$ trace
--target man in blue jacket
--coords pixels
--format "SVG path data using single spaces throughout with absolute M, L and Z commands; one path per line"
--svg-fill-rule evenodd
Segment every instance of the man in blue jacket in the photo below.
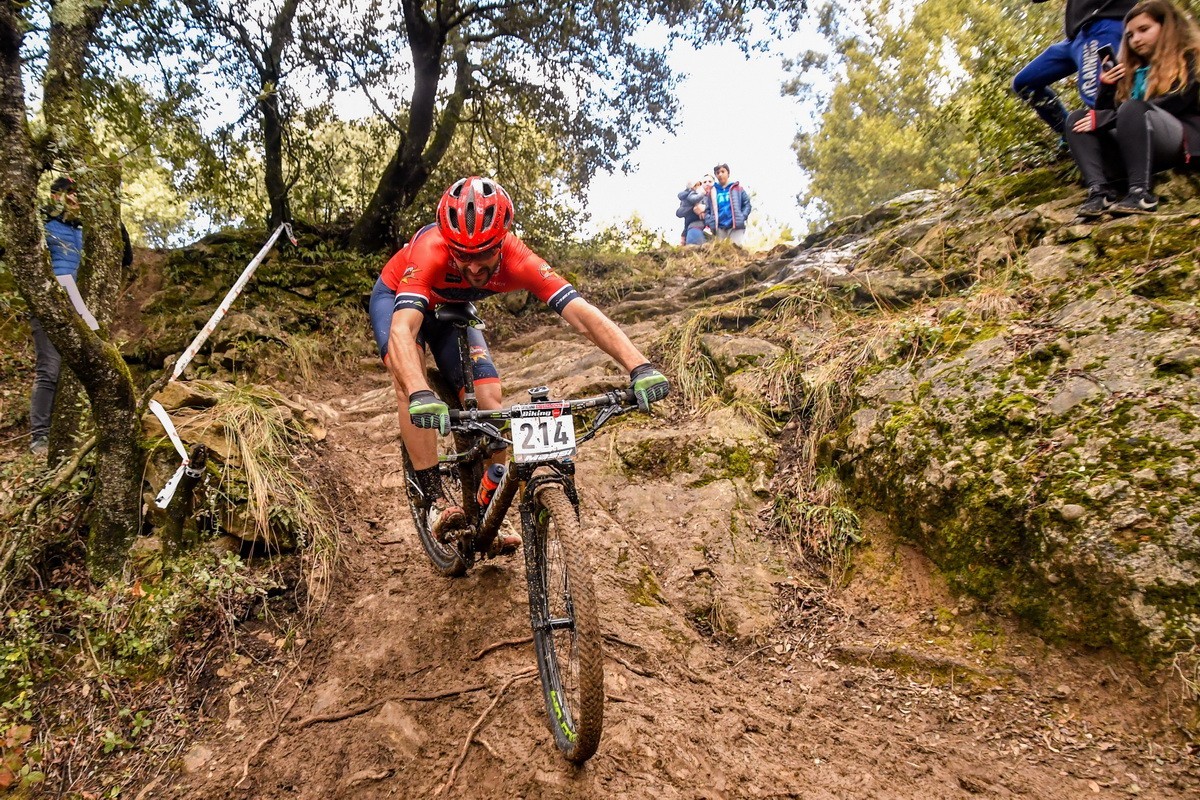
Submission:
M 705 223 L 714 233 L 717 240 L 728 239 L 738 246 L 742 246 L 745 236 L 746 221 L 752 209 L 749 195 L 736 180 L 731 183 L 729 164 L 723 163 L 713 168 L 716 181 L 709 190 L 707 207 L 705 211 Z
M 73 180 L 64 176 L 56 179 L 50 187 L 51 201 L 46 210 L 45 239 L 55 277 L 60 279 L 65 277 L 74 285 L 83 253 L 83 231 L 79 216 L 79 204 Z M 35 374 L 30 408 L 31 440 L 30 450 L 36 456 L 44 458 L 48 452 L 48 443 L 53 407 L 61 365 L 61 356 L 45 332 L 38 318 L 31 315 L 30 319 L 35 353 Z
M 1087 107 L 1095 107 L 1101 69 L 1100 49 L 1107 45 L 1115 55 L 1119 51 L 1123 33 L 1123 17 L 1135 4 L 1137 0 L 1066 0 L 1064 24 L 1065 39 L 1052 45 L 1039 55 L 1015 76 L 1011 87 L 1019 96 L 1033 107 L 1039 116 L 1060 136 L 1064 136 L 1068 110 L 1049 85 L 1076 73 L 1079 96 Z M 1031 0 L 1038 4 L 1048 0 Z
M 62 175 L 52 183 L 50 189 L 51 201 L 45 212 L 44 232 L 54 277 L 67 293 L 74 307 L 93 331 L 99 328 L 98 324 L 82 299 L 76 283 L 83 252 L 83 231 L 79 216 L 80 207 L 74 181 Z M 45 332 L 39 320 L 31 315 L 30 320 L 35 352 L 35 375 L 30 407 L 31 441 L 30 450 L 35 456 L 44 457 L 48 454 L 48 442 L 53 408 L 61 366 L 61 356 Z M 132 248 L 125 227 L 120 225 L 124 246 L 122 265 L 128 267 L 132 261 Z

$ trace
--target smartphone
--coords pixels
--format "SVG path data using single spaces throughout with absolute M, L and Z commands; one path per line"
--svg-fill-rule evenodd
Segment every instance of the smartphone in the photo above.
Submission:
M 1106 71 L 1116 65 L 1116 55 L 1112 46 L 1108 44 L 1103 44 L 1097 50 L 1097 55 L 1101 71 Z

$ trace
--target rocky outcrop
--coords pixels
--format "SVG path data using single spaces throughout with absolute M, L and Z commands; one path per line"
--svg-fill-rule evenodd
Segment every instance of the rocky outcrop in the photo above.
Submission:
M 796 444 L 786 442 L 776 486 L 785 493 L 806 491 L 820 474 L 835 473 L 854 505 L 883 510 L 897 533 L 921 546 L 957 588 L 1000 610 L 1023 616 L 1050 634 L 1122 650 L 1148 662 L 1200 643 L 1200 466 L 1200 314 L 1193 305 L 1200 285 L 1200 179 L 1175 175 L 1160 188 L 1164 199 L 1159 215 L 1082 224 L 1073 213 L 1083 194 L 1063 185 L 1068 174 L 1059 167 L 988 181 L 956 194 L 923 193 L 829 227 L 795 248 L 717 283 L 713 278 L 695 288 L 730 286 L 739 311 L 754 309 L 733 342 L 718 320 L 731 314 L 719 305 L 692 320 L 693 361 L 717 377 L 713 392 L 732 405 L 756 401 L 763 414 L 801 430 Z

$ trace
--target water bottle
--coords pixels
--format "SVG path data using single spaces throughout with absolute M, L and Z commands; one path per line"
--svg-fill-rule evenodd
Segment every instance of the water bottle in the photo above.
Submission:
M 480 507 L 485 507 L 489 504 L 494 492 L 504 475 L 506 471 L 505 465 L 499 464 L 493 464 L 487 470 L 483 476 L 477 494 L 477 500 Z

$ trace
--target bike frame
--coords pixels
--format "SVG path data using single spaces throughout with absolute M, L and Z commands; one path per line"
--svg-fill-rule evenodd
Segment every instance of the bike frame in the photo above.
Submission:
M 464 500 L 474 533 L 460 541 L 460 553 L 470 566 L 480 552 L 486 552 L 494 540 L 519 491 L 524 487 L 518 507 L 521 518 L 527 558 L 535 545 L 536 525 L 533 516 L 533 498 L 540 487 L 547 484 L 560 485 L 578 515 L 579 499 L 574 479 L 575 467 L 572 459 L 564 458 L 530 463 L 517 463 L 509 459 L 508 467 L 486 508 L 480 511 L 474 502 L 475 486 L 469 486 L 463 481 Z M 490 445 L 503 443 L 511 454 L 511 444 L 492 423 L 507 421 L 512 409 L 480 410 L 474 388 L 473 367 L 467 333 L 469 327 L 485 328 L 471 303 L 467 303 L 444 312 L 441 305 L 435 312 L 439 319 L 456 326 L 458 351 L 464 382 L 462 411 L 451 410 L 452 428 L 459 434 L 474 439 L 466 451 L 439 457 L 439 465 L 442 470 L 457 469 L 464 474 L 463 466 L 476 461 L 481 463 L 493 449 Z M 588 430 L 577 440 L 577 444 L 589 440 L 610 418 L 635 409 L 624 405 L 633 401 L 630 390 L 617 390 L 595 397 L 565 402 L 570 410 L 600 409 L 599 415 Z M 548 388 L 530 389 L 531 402 L 549 402 Z

